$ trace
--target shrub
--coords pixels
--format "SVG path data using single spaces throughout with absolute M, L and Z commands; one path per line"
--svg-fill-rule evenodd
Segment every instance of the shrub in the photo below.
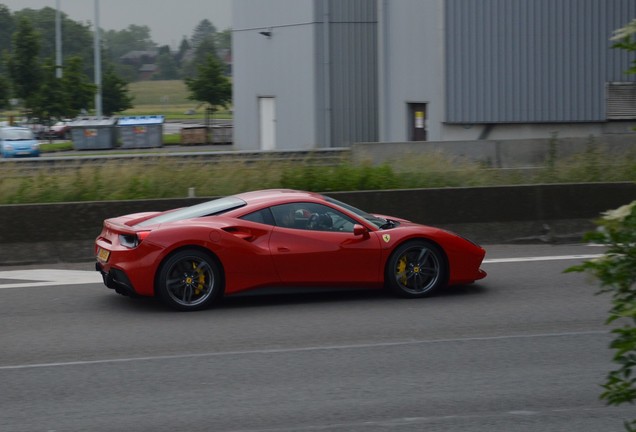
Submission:
M 636 402 L 636 331 L 636 201 L 608 212 L 598 221 L 599 229 L 586 235 L 586 240 L 606 245 L 608 250 L 601 258 L 584 262 L 580 265 L 571 267 L 565 271 L 589 272 L 597 278 L 601 286 L 600 293 L 610 293 L 612 297 L 612 305 L 606 324 L 620 325 L 611 330 L 615 337 L 610 345 L 614 352 L 613 361 L 620 367 L 608 373 L 601 398 L 611 405 L 616 405 Z M 636 431 L 636 419 L 624 422 L 626 429 L 631 432 Z

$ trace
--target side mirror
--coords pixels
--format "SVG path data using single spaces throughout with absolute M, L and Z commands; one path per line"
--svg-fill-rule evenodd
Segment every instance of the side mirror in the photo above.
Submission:
M 368 230 L 363 226 L 359 224 L 355 224 L 353 228 L 353 234 L 356 236 L 367 236 L 368 234 Z

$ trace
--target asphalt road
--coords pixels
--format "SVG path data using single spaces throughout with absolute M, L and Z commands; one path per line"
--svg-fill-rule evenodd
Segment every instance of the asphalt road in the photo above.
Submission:
M 119 296 L 102 286 L 90 263 L 56 267 L 53 271 L 30 267 L 0 268 L 0 431 L 242 431 L 246 432 L 315 431 L 595 431 L 622 431 L 622 419 L 635 417 L 633 407 L 607 407 L 598 398 L 605 375 L 612 367 L 608 328 L 603 324 L 609 304 L 608 296 L 595 296 L 596 285 L 583 274 L 562 274 L 563 269 L 580 261 L 574 255 L 601 254 L 599 247 L 574 246 L 491 246 L 484 267 L 490 275 L 478 284 L 456 288 L 431 299 L 404 300 L 379 292 L 335 292 L 316 294 L 271 295 L 228 299 L 214 309 L 195 313 L 171 312 L 152 300 L 133 300 Z

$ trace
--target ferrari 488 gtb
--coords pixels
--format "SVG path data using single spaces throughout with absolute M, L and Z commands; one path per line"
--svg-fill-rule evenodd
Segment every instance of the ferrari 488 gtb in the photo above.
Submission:
M 453 233 L 397 218 L 370 214 L 321 194 L 287 190 L 265 190 L 244 193 L 170 211 L 132 214 L 105 220 L 95 248 L 97 270 L 101 272 L 105 285 L 125 295 L 156 296 L 167 305 L 180 310 L 195 310 L 205 308 L 221 295 L 228 295 L 263 287 L 339 287 L 388 288 L 399 295 L 412 298 L 428 296 L 446 285 L 471 283 L 487 275 L 479 268 L 486 253 L 481 247 Z

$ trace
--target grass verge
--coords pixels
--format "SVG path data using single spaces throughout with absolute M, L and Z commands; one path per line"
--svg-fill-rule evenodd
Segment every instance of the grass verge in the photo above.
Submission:
M 18 163 L 4 163 L 0 175 L 0 204 L 167 198 L 186 197 L 190 188 L 195 188 L 197 196 L 219 196 L 250 190 L 281 187 L 323 192 L 338 191 L 451 187 L 495 186 L 527 184 L 636 181 L 636 153 L 619 158 L 606 156 L 601 150 L 551 162 L 543 168 L 510 170 L 486 168 L 477 163 L 436 154 L 430 154 L 413 157 L 393 165 L 372 166 L 367 164 L 357 165 L 344 161 L 332 166 L 319 166 L 309 158 L 303 163 L 263 159 L 256 162 L 245 162 L 228 159 L 213 163 L 203 160 L 184 163 L 167 158 L 151 163 L 142 159 L 134 161 L 108 161 L 98 166 L 80 166 L 74 170 L 39 171 L 32 175 L 24 171 Z

